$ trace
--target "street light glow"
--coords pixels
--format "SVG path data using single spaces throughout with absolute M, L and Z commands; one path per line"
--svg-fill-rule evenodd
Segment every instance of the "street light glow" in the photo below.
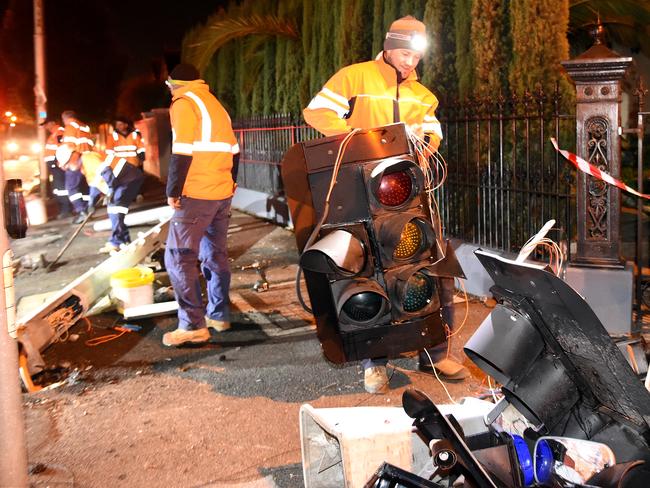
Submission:
M 17 120 L 17 116 L 13 115 L 10 118 L 10 119 L 12 122 L 16 122 Z
M 6 147 L 8 151 L 13 153 L 18 151 L 19 147 L 17 143 L 13 141 L 7 143 Z
M 17 125 L 13 122 L 12 122 L 8 125 L 11 127 L 15 127 Z
M 10 111 L 6 111 L 5 114 L 6 117 L 10 117 L 14 114 Z
M 36 142 L 31 144 L 31 151 L 35 154 L 37 154 L 41 152 L 41 144 L 40 144 Z

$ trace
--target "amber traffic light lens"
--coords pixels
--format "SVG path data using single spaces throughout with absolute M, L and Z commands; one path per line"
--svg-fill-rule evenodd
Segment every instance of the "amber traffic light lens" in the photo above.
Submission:
M 347 300 L 343 306 L 342 309 L 348 317 L 357 322 L 366 322 L 378 316 L 382 310 L 383 298 L 379 294 L 371 292 L 362 292 L 354 295 Z
M 418 253 L 422 249 L 424 238 L 422 230 L 416 221 L 409 221 L 404 227 L 401 233 L 400 240 L 393 253 L 393 259 L 407 259 L 411 258 Z
M 405 288 L 403 308 L 405 312 L 415 312 L 421 310 L 429 304 L 433 296 L 434 286 L 430 277 L 421 272 L 417 272 L 408 279 Z
M 406 171 L 400 171 L 383 175 L 376 193 L 377 198 L 380 203 L 386 206 L 393 207 L 397 207 L 402 205 L 408 201 L 411 196 L 413 188 L 413 182 L 410 173 Z

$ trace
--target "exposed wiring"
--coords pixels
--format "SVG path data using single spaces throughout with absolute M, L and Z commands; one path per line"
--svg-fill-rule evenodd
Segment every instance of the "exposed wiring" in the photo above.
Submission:
M 489 390 L 491 394 L 495 404 L 499 402 L 498 401 L 495 391 L 495 387 L 494 389 L 491 382 L 491 378 L 488 374 L 487 378 L 488 386 L 489 386 Z
M 116 333 L 109 334 L 91 339 L 85 341 L 85 345 L 90 346 L 96 346 L 116 339 L 120 337 L 131 330 L 119 327 L 115 327 Z
M 549 252 L 549 264 L 554 273 L 558 276 L 560 276 L 565 260 L 565 256 L 563 251 L 559 245 L 554 241 L 547 237 L 534 241 L 536 236 L 532 236 L 522 247 L 520 253 L 531 253 L 536 247 L 541 246 Z
M 447 165 L 443 157 L 438 153 L 431 150 L 428 143 L 407 126 L 407 135 L 414 149 L 418 164 L 424 176 L 424 188 L 427 198 L 431 222 L 434 227 L 436 236 L 436 243 L 442 256 L 444 256 L 445 250 L 442 244 L 442 224 L 438 208 L 437 202 L 433 193 L 443 185 L 447 177 Z M 433 161 L 433 169 L 431 164 Z
M 52 342 L 64 342 L 68 339 L 69 335 L 68 329 L 77 321 L 78 313 L 71 307 L 62 307 L 49 314 L 46 319 L 48 323 L 54 330 L 54 337 Z
M 438 375 L 436 368 L 431 357 L 429 353 L 426 349 L 426 348 L 422 350 L 426 353 L 426 354 L 431 365 L 434 374 L 437 380 L 441 385 L 443 388 L 449 399 L 453 404 L 457 404 L 457 402 L 453 399 L 445 385 L 441 380 Z
M 457 329 L 447 335 L 447 340 L 452 337 L 458 334 L 466 324 L 469 314 L 469 302 L 465 285 L 461 279 L 457 279 L 459 283 L 464 295 L 465 309 L 465 314 L 463 320 Z M 449 325 L 445 324 L 447 327 Z
M 333 168 L 329 188 L 324 202 L 323 213 L 320 219 L 314 228 L 308 240 L 303 249 L 303 251 L 307 249 L 313 244 L 328 216 L 330 204 L 330 198 L 337 181 L 338 174 L 342 163 L 343 155 L 352 137 L 362 129 L 356 128 L 347 134 L 341 141 Z M 296 292 L 299 302 L 306 312 L 313 313 L 311 308 L 307 306 L 303 299 L 300 287 L 300 279 L 302 271 L 299 264 L 296 276 Z

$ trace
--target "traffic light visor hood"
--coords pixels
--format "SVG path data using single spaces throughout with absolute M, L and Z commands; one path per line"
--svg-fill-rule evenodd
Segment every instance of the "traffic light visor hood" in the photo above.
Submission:
M 320 239 L 304 251 L 300 259 L 300 265 L 305 269 L 312 271 L 323 273 L 332 273 L 341 272 L 347 274 L 353 275 L 358 273 L 362 270 L 365 263 L 365 251 L 363 245 L 360 240 L 351 233 L 344 230 L 335 230 Z

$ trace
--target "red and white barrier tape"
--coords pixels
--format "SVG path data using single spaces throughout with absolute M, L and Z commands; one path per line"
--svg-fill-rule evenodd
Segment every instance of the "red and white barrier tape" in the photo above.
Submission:
M 647 199 L 650 199 L 650 195 L 641 193 L 626 185 L 622 182 L 614 178 L 609 174 L 601 170 L 575 154 L 565 150 L 559 149 L 557 142 L 554 138 L 550 138 L 554 148 L 581 171 L 607 183 L 615 186 L 636 196 Z

